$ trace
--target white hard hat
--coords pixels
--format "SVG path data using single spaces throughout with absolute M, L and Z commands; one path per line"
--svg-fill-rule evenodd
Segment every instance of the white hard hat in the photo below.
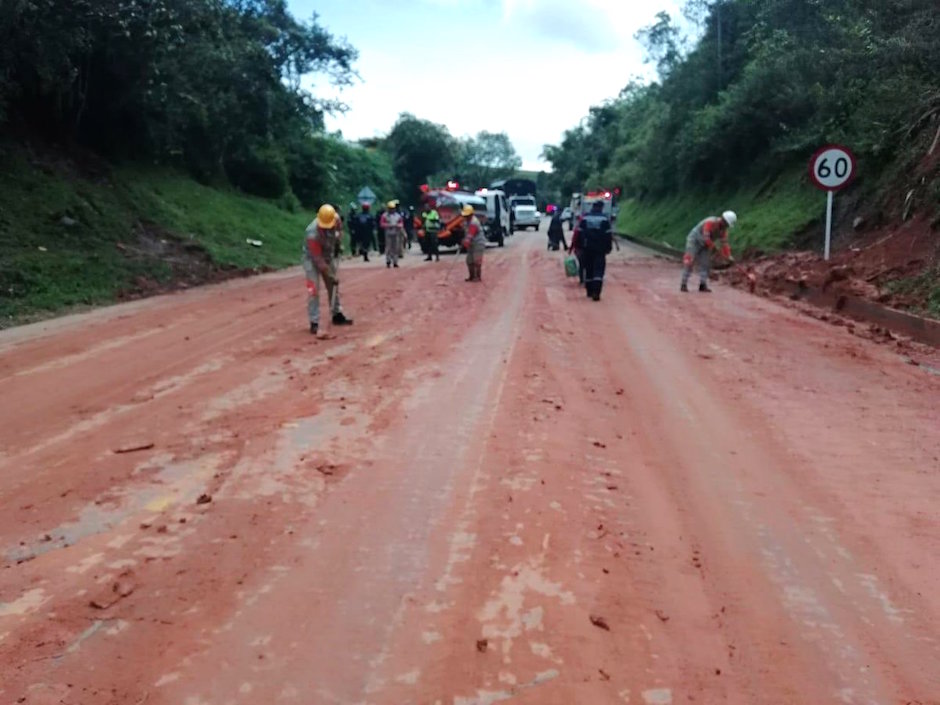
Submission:
M 737 220 L 737 216 L 735 212 L 728 210 L 730 211 L 725 211 L 722 215 L 722 217 L 728 225 L 732 229 L 736 224 Z

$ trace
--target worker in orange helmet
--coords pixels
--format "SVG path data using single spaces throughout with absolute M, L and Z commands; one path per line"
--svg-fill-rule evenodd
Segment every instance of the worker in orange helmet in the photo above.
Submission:
M 461 213 L 464 219 L 465 236 L 462 243 L 464 248 L 467 252 L 467 263 L 469 275 L 467 281 L 482 281 L 482 267 L 486 244 L 486 236 L 481 223 L 475 213 L 472 205 L 467 204 L 463 206 Z
M 317 334 L 320 320 L 319 291 L 320 279 L 325 283 L 329 297 L 333 325 L 350 325 L 354 322 L 345 316 L 341 309 L 338 275 L 338 255 L 342 233 L 342 226 L 336 209 L 332 205 L 326 204 L 319 208 L 316 218 L 306 229 L 303 253 L 303 264 L 308 294 L 308 315 L 311 334 Z
M 688 293 L 688 282 L 694 266 L 698 267 L 700 274 L 699 292 L 711 293 L 708 280 L 711 264 L 711 252 L 716 246 L 717 241 L 721 242 L 721 253 L 724 258 L 733 262 L 728 238 L 729 232 L 737 223 L 737 215 L 732 211 L 726 211 L 719 217 L 708 217 L 695 226 L 687 237 L 686 248 L 683 260 L 683 269 L 680 290 Z

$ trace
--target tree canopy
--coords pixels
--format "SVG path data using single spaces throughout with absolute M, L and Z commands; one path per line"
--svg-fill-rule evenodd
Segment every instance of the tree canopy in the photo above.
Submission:
M 146 158 L 183 166 L 205 181 L 225 177 L 241 189 L 266 196 L 280 196 L 298 176 L 291 168 L 291 154 L 313 148 L 307 141 L 322 124 L 324 111 L 342 107 L 320 99 L 301 87 L 301 76 L 320 73 L 341 85 L 352 81 L 356 51 L 344 41 L 336 39 L 314 18 L 301 23 L 287 11 L 286 0 L 9 0 L 0 10 L 0 126 L 11 129 L 26 125 L 53 140 L 78 142 L 113 158 Z
M 459 181 L 475 188 L 485 187 L 497 179 L 512 175 L 522 166 L 522 162 L 506 133 L 495 133 L 481 130 L 476 136 L 462 140 L 458 149 L 455 171 Z
M 516 169 L 521 163 L 506 134 L 483 132 L 474 137 L 457 140 L 444 126 L 404 113 L 386 137 L 354 144 L 324 133 L 324 114 L 345 109 L 342 104 L 315 96 L 305 78 L 319 75 L 342 87 L 355 80 L 356 49 L 327 31 L 316 16 L 301 22 L 289 12 L 286 0 L 4 0 L 0 6 L 0 134 L 30 133 L 53 142 L 79 144 L 112 159 L 150 162 L 181 167 L 205 183 L 228 183 L 248 193 L 312 206 L 318 200 L 343 200 L 364 185 L 414 203 L 419 185 L 438 172 L 463 172 L 468 183 L 483 185 Z
M 546 145 L 543 156 L 553 164 L 556 181 L 565 193 L 595 186 L 621 186 L 628 195 L 658 197 L 687 190 L 740 185 L 807 158 L 814 148 L 827 141 L 845 141 L 874 167 L 896 159 L 906 137 L 940 112 L 940 21 L 935 0 L 689 0 L 686 17 L 701 23 L 700 38 L 684 50 L 679 31 L 669 16 L 661 13 L 654 24 L 637 34 L 659 72 L 659 80 L 648 84 L 633 82 L 606 103 L 592 108 L 582 124 L 565 132 L 559 145 Z

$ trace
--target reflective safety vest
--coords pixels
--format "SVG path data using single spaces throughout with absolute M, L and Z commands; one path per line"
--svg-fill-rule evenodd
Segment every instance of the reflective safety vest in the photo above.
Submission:
M 433 209 L 423 214 L 423 221 L 425 230 L 430 233 L 438 233 L 441 227 L 440 218 L 439 213 L 434 209 Z

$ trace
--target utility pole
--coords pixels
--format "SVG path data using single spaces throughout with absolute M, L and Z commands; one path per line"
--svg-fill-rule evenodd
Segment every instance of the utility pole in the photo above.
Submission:
M 723 85 L 723 73 L 722 69 L 723 51 L 722 33 L 721 10 L 722 2 L 719 0 L 715 4 L 715 11 L 717 31 L 717 88 L 720 93 Z

